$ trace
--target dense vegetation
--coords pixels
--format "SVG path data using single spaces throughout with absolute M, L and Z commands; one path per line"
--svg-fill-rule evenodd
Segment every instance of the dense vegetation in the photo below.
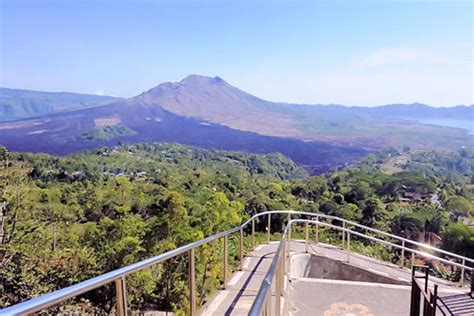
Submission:
M 452 182 L 455 181 L 462 181 L 461 177 L 469 177 L 468 182 L 473 182 L 474 170 L 474 148 L 462 148 L 459 152 L 451 153 L 432 151 L 418 152 L 413 155 L 407 167 L 412 170 L 415 170 L 427 176 L 434 176 L 445 179 Z
M 31 154 L 10 153 L 3 149 L 0 153 L 0 233 L 0 306 L 13 304 L 172 249 L 178 246 L 235 226 L 251 215 L 268 210 L 290 208 L 339 216 L 414 239 L 423 239 L 427 232 L 442 236 L 444 248 L 474 257 L 474 229 L 468 226 L 473 216 L 472 153 L 463 151 L 453 156 L 457 166 L 470 165 L 471 169 L 460 169 L 442 159 L 433 159 L 430 174 L 409 166 L 405 171 L 389 175 L 376 171 L 373 166 L 395 152 L 388 150 L 371 156 L 345 171 L 333 172 L 324 176 L 310 177 L 290 160 L 279 154 L 260 155 L 199 149 L 180 145 L 160 144 L 139 144 L 129 146 L 125 145 L 67 157 Z M 177 257 L 144 272 L 136 273 L 128 279 L 129 301 L 133 309 L 154 309 L 187 312 L 186 257 Z M 200 305 L 222 282 L 222 244 L 214 243 L 197 250 L 197 283 Z M 96 312 L 107 313 L 113 309 L 113 287 L 105 286 L 80 298 L 86 308 L 94 308 Z M 229 248 L 231 264 L 237 257 L 237 246 L 231 238 Z M 448 179 L 439 177 L 445 165 L 456 175 Z M 282 228 L 283 219 L 272 221 L 272 232 Z M 257 222 L 257 230 L 263 232 L 266 224 Z
M 112 126 L 108 125 L 107 126 L 97 127 L 82 133 L 78 136 L 76 140 L 88 140 L 92 141 L 109 140 L 113 139 L 115 137 L 119 136 L 132 135 L 136 134 L 136 132 L 127 127 L 119 125 Z

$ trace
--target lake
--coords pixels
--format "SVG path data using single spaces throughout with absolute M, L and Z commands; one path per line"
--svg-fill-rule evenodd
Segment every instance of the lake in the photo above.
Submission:
M 468 130 L 470 134 L 474 135 L 474 121 L 472 120 L 468 120 L 446 119 L 428 118 L 426 119 L 417 119 L 417 121 L 424 124 L 428 124 L 442 126 L 451 127 L 462 128 Z
M 402 118 L 403 119 L 414 121 L 424 124 L 428 124 L 447 127 L 461 128 L 467 130 L 468 130 L 470 135 L 474 135 L 474 120 L 445 119 L 441 118 L 422 118 L 424 119 L 409 117 Z

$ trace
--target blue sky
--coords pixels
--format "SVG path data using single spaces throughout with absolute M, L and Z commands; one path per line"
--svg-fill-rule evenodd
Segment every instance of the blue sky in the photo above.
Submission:
M 410 0 L 388 1 L 341 1 L 116 1 L 102 0 L 90 1 L 0 0 L 0 86 L 51 91 L 70 91 L 131 97 L 164 81 L 177 81 L 189 74 L 217 75 L 243 90 L 269 100 L 304 103 L 333 103 L 370 106 L 391 103 L 422 102 L 437 106 L 447 106 L 473 103 L 473 5 L 471 1 L 414 1 Z

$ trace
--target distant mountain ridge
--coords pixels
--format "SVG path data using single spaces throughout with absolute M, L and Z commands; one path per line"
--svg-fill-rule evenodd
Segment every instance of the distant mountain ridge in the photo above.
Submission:
M 289 110 L 298 112 L 302 110 L 306 112 L 310 106 L 313 110 L 322 110 L 326 112 L 334 111 L 338 113 L 344 112 L 352 114 L 394 117 L 435 117 L 465 119 L 474 116 L 474 104 L 469 106 L 461 105 L 450 107 L 433 107 L 422 103 L 402 104 L 391 104 L 372 107 L 335 105 L 307 104 L 294 104 L 267 101 L 247 93 L 231 85 L 218 76 L 213 78 L 197 75 L 190 75 L 179 82 L 169 82 L 163 83 L 143 93 L 138 97 L 157 103 L 170 112 L 191 117 L 199 117 L 203 119 L 214 119 L 224 107 L 226 112 L 232 114 L 232 123 L 241 118 L 248 120 L 249 115 L 261 115 L 270 112 L 283 113 Z M 225 106 L 232 103 L 232 107 Z
M 45 115 L 54 113 L 104 105 L 118 99 L 114 97 L 64 92 L 47 92 L 28 90 L 5 88 L 0 88 L 0 121 L 14 120 Z
M 125 142 L 131 143 L 157 141 L 175 142 L 202 147 L 263 153 L 268 152 L 280 152 L 293 159 L 312 173 L 318 173 L 331 167 L 352 162 L 369 151 L 392 145 L 406 145 L 422 148 L 440 147 L 451 149 L 472 144 L 472 139 L 465 130 L 421 124 L 392 118 L 409 116 L 411 106 L 399 105 L 390 105 L 376 108 L 348 107 L 337 105 L 304 105 L 270 102 L 251 95 L 231 85 L 219 77 L 212 78 L 196 75 L 191 75 L 178 82 L 163 83 L 132 98 L 114 100 L 103 105 L 49 114 L 39 117 L 0 123 L 0 144 L 12 150 L 65 154 Z M 454 111 L 453 117 L 458 112 L 474 110 L 474 106 L 443 109 L 432 108 L 424 105 L 414 105 L 418 108 L 445 116 L 445 111 Z
M 327 113 L 333 112 L 340 114 L 344 113 L 368 116 L 415 118 L 419 117 L 463 119 L 474 119 L 474 105 L 459 105 L 451 107 L 433 107 L 423 103 L 401 104 L 389 104 L 372 107 L 356 106 L 348 106 L 336 104 L 295 104 L 267 101 L 252 95 L 229 84 L 221 78 L 217 76 L 213 78 L 197 75 L 190 75 L 179 82 L 165 82 L 131 99 L 141 99 L 152 106 L 158 104 L 170 112 L 190 117 L 197 117 L 207 120 L 213 120 L 227 103 L 233 106 L 224 108 L 233 116 L 230 123 L 228 118 L 220 117 L 216 121 L 224 120 L 224 124 L 235 124 L 239 120 L 247 120 L 250 115 L 256 116 L 268 114 L 267 112 L 285 113 L 289 111 L 304 112 L 321 111 Z M 0 121 L 5 121 L 40 116 L 65 111 L 71 111 L 85 108 L 101 106 L 121 99 L 116 97 L 68 92 L 48 92 L 0 87 Z
M 467 120 L 468 119 L 474 119 L 474 105 L 459 105 L 451 107 L 434 107 L 420 103 L 414 103 L 412 104 L 393 104 L 380 106 L 366 109 L 362 108 L 358 108 L 358 112 L 374 115 L 392 117 L 435 118 L 446 118 Z

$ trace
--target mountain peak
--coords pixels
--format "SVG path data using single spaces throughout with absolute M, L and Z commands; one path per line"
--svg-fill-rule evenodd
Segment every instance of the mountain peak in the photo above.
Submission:
M 179 82 L 181 84 L 214 84 L 225 83 L 225 81 L 221 78 L 217 76 L 213 77 L 215 78 L 195 74 L 191 74 L 186 77 Z
M 183 92 L 186 90 L 191 93 L 195 93 L 199 91 L 210 89 L 219 88 L 222 86 L 232 87 L 228 83 L 221 78 L 217 76 L 213 77 L 209 77 L 195 74 L 192 74 L 187 76 L 178 82 L 166 82 L 162 83 L 147 91 L 138 96 L 140 97 L 144 97 L 148 95 L 155 97 L 164 93 L 168 93 L 172 92 L 174 94 L 178 93 L 178 91 Z

